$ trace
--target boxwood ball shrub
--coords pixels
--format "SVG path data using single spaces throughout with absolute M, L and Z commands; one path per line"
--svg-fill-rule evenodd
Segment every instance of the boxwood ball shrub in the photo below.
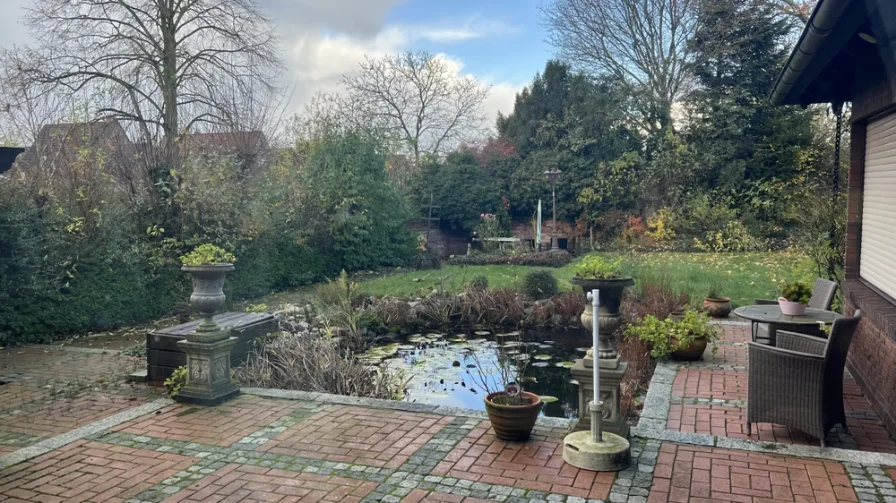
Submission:
M 534 270 L 526 273 L 523 279 L 521 290 L 527 296 L 535 300 L 539 300 L 552 297 L 558 293 L 559 289 L 557 280 L 549 270 Z

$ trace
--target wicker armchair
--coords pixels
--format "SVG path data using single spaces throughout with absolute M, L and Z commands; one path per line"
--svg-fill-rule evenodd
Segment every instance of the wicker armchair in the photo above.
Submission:
M 756 422 L 769 422 L 799 429 L 820 439 L 823 449 L 826 433 L 839 422 L 847 430 L 843 399 L 843 374 L 848 350 L 862 313 L 857 310 L 854 317 L 838 319 L 834 322 L 830 336 L 827 340 L 802 334 L 783 331 L 778 331 L 778 347 L 749 342 L 748 393 L 746 425 L 748 434 L 752 434 L 751 425 Z
M 837 287 L 837 283 L 832 281 L 821 278 L 817 278 L 814 285 L 808 307 L 816 309 L 829 310 L 833 301 Z M 772 346 L 776 345 L 774 334 L 772 335 L 769 324 L 759 323 L 753 323 L 753 341 L 757 341 L 761 340 Z M 760 305 L 777 305 L 779 301 L 768 299 L 755 299 L 755 304 Z

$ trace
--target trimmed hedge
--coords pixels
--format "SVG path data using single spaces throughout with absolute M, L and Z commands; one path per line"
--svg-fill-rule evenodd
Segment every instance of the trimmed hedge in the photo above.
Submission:
M 458 256 L 448 259 L 448 263 L 454 265 L 496 265 L 500 264 L 539 267 L 548 267 L 559 268 L 569 263 L 573 259 L 572 255 L 565 251 L 557 252 L 538 252 L 516 253 L 497 252 L 493 253 L 475 253 L 470 255 Z

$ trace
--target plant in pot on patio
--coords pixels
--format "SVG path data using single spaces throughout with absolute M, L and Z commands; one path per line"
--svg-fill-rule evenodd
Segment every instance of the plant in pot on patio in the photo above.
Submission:
M 651 356 L 656 359 L 665 359 L 671 357 L 678 360 L 691 361 L 700 360 L 709 342 L 717 341 L 720 335 L 705 314 L 690 309 L 684 312 L 682 320 L 674 320 L 670 318 L 661 320 L 652 315 L 645 316 L 637 323 L 628 326 L 625 331 L 625 337 L 635 337 L 649 344 L 651 348 Z M 717 350 L 713 346 L 713 353 Z
M 191 273 L 193 290 L 190 299 L 191 306 L 200 313 L 202 320 L 197 328 L 197 332 L 212 332 L 218 329 L 213 319 L 214 315 L 227 299 L 223 291 L 226 274 L 234 270 L 235 256 L 223 249 L 211 244 L 202 244 L 189 253 L 181 257 L 182 271 Z
M 507 441 L 522 441 L 529 438 L 539 415 L 543 402 L 538 395 L 524 391 L 522 382 L 526 381 L 525 375 L 531 356 L 521 349 L 527 347 L 518 340 L 497 344 L 497 362 L 493 369 L 489 369 L 474 351 L 472 355 L 477 369 L 476 375 L 477 384 L 488 393 L 484 398 L 486 411 L 497 438 Z
M 703 308 L 708 314 L 714 318 L 727 318 L 730 314 L 732 310 L 731 302 L 729 297 L 722 296 L 720 293 L 721 289 L 721 283 L 716 280 L 712 280 L 709 287 L 708 293 L 704 301 Z
M 782 288 L 778 301 L 782 314 L 794 316 L 800 316 L 804 314 L 812 294 L 811 288 L 804 282 L 797 281 L 785 283 Z
M 575 274 L 571 282 L 581 287 L 586 298 L 585 309 L 581 317 L 582 326 L 590 329 L 593 321 L 593 311 L 591 302 L 587 300 L 587 294 L 596 289 L 600 290 L 599 301 L 599 326 L 602 334 L 613 334 L 621 324 L 621 315 L 619 309 L 625 288 L 634 285 L 634 278 L 622 275 L 620 271 L 621 267 L 621 260 L 609 260 L 597 255 L 590 255 L 583 258 L 581 262 L 575 267 Z M 606 348 L 600 348 L 602 352 Z

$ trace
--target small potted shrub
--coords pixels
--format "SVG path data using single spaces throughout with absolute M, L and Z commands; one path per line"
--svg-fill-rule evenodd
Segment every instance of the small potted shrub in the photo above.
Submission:
M 211 244 L 204 244 L 197 247 L 192 251 L 181 257 L 183 271 L 191 274 L 193 289 L 190 299 L 191 306 L 199 312 L 202 318 L 196 332 L 213 332 L 219 330 L 213 319 L 215 312 L 224 304 L 226 297 L 223 290 L 226 274 L 234 270 L 235 256 L 219 247 Z
M 778 301 L 782 314 L 794 316 L 800 316 L 804 314 L 812 294 L 811 288 L 806 283 L 797 281 L 798 282 L 790 282 L 783 285 Z
M 684 312 L 683 318 L 679 321 L 669 318 L 662 320 L 652 315 L 645 316 L 637 323 L 630 325 L 625 332 L 625 337 L 635 337 L 649 344 L 651 348 L 651 356 L 657 359 L 665 359 L 671 357 L 678 360 L 693 361 L 701 358 L 708 344 L 718 339 L 719 335 L 716 329 L 705 314 L 690 309 Z
M 529 363 L 530 356 L 524 352 L 511 354 L 499 344 L 498 349 L 498 364 L 494 374 L 484 370 L 475 353 L 473 354 L 478 372 L 478 385 L 488 393 L 484 398 L 486 411 L 497 438 L 507 441 L 521 441 L 529 438 L 540 413 L 543 402 L 539 396 L 523 389 L 522 382 Z M 526 348 L 522 344 L 519 348 Z
M 571 282 L 581 287 L 586 299 L 585 311 L 581 319 L 583 326 L 590 328 L 592 323 L 593 316 L 591 302 L 587 300 L 587 294 L 597 288 L 600 292 L 599 300 L 601 329 L 602 333 L 613 333 L 621 323 L 621 318 L 619 309 L 625 288 L 634 284 L 634 278 L 620 274 L 621 260 L 609 260 L 597 255 L 590 255 L 583 258 L 575 268 L 575 274 Z
M 717 280 L 713 280 L 710 284 L 708 292 L 703 305 L 705 311 L 713 318 L 727 318 L 732 310 L 731 302 L 729 297 L 720 295 L 721 285 Z

